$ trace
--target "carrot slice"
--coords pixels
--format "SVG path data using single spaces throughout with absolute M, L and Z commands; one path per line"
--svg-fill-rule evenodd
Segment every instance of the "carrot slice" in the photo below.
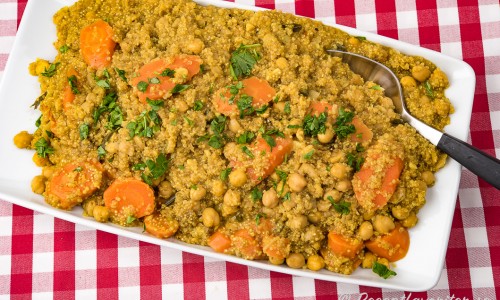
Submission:
M 356 117 L 354 117 L 351 123 L 355 127 L 356 131 L 352 133 L 350 137 L 351 141 L 356 142 L 362 143 L 363 142 L 369 142 L 371 141 L 373 137 L 373 133 L 371 129 L 367 126 L 366 126 L 362 120 Z
M 124 219 L 130 216 L 137 218 L 140 218 L 153 213 L 155 205 L 155 198 L 153 189 L 147 184 L 135 178 L 128 178 L 124 179 L 117 179 L 107 188 L 103 195 L 105 206 L 109 208 L 112 213 L 120 219 Z
M 233 233 L 231 237 L 231 241 L 236 253 L 237 254 L 242 257 L 249 260 L 258 259 L 262 258 L 263 256 L 262 248 L 254 237 L 252 237 L 247 229 L 240 229 Z
M 144 218 L 144 222 L 145 230 L 149 233 L 156 237 L 165 239 L 170 237 L 176 233 L 179 227 L 178 221 L 174 219 L 160 213 L 154 213 L 156 214 L 149 215 Z
M 53 177 L 49 180 L 45 194 L 47 203 L 55 207 L 68 210 L 72 208 L 94 193 L 101 185 L 103 174 L 102 166 L 97 162 L 85 161 L 83 162 L 71 162 L 65 165 L 60 169 L 56 171 Z
M 139 98 L 144 104 L 147 98 L 154 100 L 166 97 L 176 85 L 171 76 L 176 76 L 173 74 L 161 74 L 167 69 L 174 71 L 183 68 L 187 70 L 185 81 L 189 81 L 193 76 L 199 73 L 202 62 L 201 58 L 199 56 L 189 55 L 181 55 L 168 59 L 161 59 L 152 61 L 142 66 L 138 72 L 139 76 L 133 78 L 131 82 L 134 87 L 137 87 L 140 82 L 148 83 L 148 85 L 145 91 L 138 91 Z M 156 78 L 155 83 L 151 82 L 151 78 Z
M 376 238 L 365 243 L 366 247 L 372 252 L 380 257 L 385 258 L 392 262 L 399 260 L 405 257 L 407 253 L 409 248 L 410 242 L 409 234 L 407 230 L 398 223 L 395 228 L 387 234 Z
M 208 238 L 207 243 L 213 250 L 220 253 L 224 253 L 225 251 L 231 247 L 231 239 L 223 233 L 219 231 L 217 231 Z
M 86 63 L 93 68 L 98 69 L 107 67 L 111 64 L 111 60 L 116 44 L 113 38 L 114 33 L 112 27 L 106 22 L 102 20 L 97 20 L 97 21 L 83 28 L 80 34 L 80 47 L 83 58 Z
M 356 256 L 363 247 L 364 246 L 362 242 L 358 240 L 348 238 L 336 233 L 332 231 L 328 233 L 328 245 L 334 254 L 352 259 L 356 257 Z
M 260 170 L 253 167 L 247 168 L 247 172 L 250 178 L 255 181 L 261 181 L 266 178 L 273 173 L 276 168 L 284 161 L 286 155 L 290 153 L 293 148 L 293 140 L 289 138 L 285 138 L 277 137 L 275 139 L 276 144 L 271 150 L 271 146 L 262 137 L 258 137 L 252 149 L 255 158 L 261 157 L 264 153 L 264 156 L 267 160 L 264 165 Z
M 333 105 L 329 103 L 321 101 L 312 101 L 310 105 L 309 110 L 312 115 L 317 116 L 324 112 L 330 113 L 333 109 Z
M 253 76 L 253 77 L 241 80 L 243 87 L 239 92 L 238 95 L 247 95 L 252 97 L 252 105 L 255 109 L 263 106 L 270 102 L 275 97 L 276 93 L 275 89 L 265 80 Z M 232 96 L 228 88 L 224 88 L 217 91 L 214 96 L 214 102 L 217 112 L 229 116 L 238 114 L 237 102 L 240 98 L 234 96 L 233 103 L 229 103 L 230 98 Z

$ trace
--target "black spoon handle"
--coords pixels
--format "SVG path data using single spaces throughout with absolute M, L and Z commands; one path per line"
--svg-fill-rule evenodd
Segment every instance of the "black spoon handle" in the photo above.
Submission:
M 487 154 L 476 148 L 466 143 L 447 134 L 443 134 L 437 145 L 437 147 L 475 174 L 480 177 L 493 186 L 498 189 L 500 189 L 500 160 Z

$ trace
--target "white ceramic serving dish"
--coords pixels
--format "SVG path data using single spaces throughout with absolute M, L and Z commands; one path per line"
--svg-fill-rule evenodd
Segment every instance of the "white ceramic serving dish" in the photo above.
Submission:
M 350 276 L 339 275 L 325 270 L 317 272 L 292 269 L 285 266 L 275 266 L 263 261 L 249 261 L 234 257 L 213 252 L 207 247 L 189 245 L 173 239 L 165 240 L 158 239 L 141 232 L 143 228 L 123 228 L 109 223 L 104 225 L 82 215 L 82 210 L 79 206 L 72 211 L 57 210 L 46 204 L 41 196 L 31 193 L 30 180 L 41 171 L 32 162 L 33 151 L 18 150 L 12 142 L 13 136 L 21 130 L 34 131 L 39 112 L 29 107 L 39 95 L 39 85 L 36 78 L 28 74 L 28 65 L 38 57 L 52 60 L 57 53 L 53 46 L 56 36 L 56 31 L 52 19 L 53 14 L 62 7 L 73 3 L 75 1 L 51 0 L 30 0 L 27 6 L 0 85 L 0 199 L 69 221 L 104 231 L 147 242 L 249 266 L 300 276 L 324 280 L 411 291 L 419 291 L 431 289 L 438 281 L 442 270 L 448 242 L 461 173 L 459 164 L 452 160 L 441 170 L 437 174 L 436 184 L 427 193 L 427 205 L 420 211 L 418 225 L 410 230 L 411 244 L 408 255 L 396 265 L 395 270 L 398 275 L 387 280 L 380 278 L 369 270 L 358 269 Z M 436 64 L 448 75 L 450 86 L 446 93 L 456 110 L 451 119 L 451 124 L 446 127 L 446 132 L 463 140 L 467 138 L 469 128 L 475 84 L 475 75 L 470 66 L 463 62 L 440 53 L 374 34 L 328 23 L 355 36 L 364 36 L 368 39 L 397 49 L 406 54 L 423 56 Z M 200 4 L 256 10 L 256 8 L 225 2 L 210 0 L 199 0 Z

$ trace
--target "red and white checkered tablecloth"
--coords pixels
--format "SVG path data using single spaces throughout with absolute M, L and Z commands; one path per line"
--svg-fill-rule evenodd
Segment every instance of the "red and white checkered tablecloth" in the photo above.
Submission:
M 56 299 L 116 299 L 162 298 L 171 299 L 286 299 L 290 298 L 311 299 L 367 299 L 371 298 L 402 299 L 497 299 L 500 294 L 500 192 L 464 169 L 444 268 L 437 287 L 422 293 L 411 293 L 315 280 L 285 275 L 216 260 L 132 240 L 70 223 L 0 200 L 0 299 L 19 298 Z M 477 80 L 469 140 L 474 146 L 500 158 L 500 6 L 498 0 L 278 0 L 241 0 L 235 1 L 311 17 L 332 20 L 337 23 L 380 34 L 432 49 L 463 60 L 473 66 Z M 16 30 L 26 5 L 26 0 L 0 0 L 0 80 L 16 34 Z

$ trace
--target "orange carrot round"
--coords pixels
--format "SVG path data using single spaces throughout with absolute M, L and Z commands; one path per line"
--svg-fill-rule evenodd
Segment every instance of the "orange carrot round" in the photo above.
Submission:
M 217 231 L 208 238 L 207 243 L 214 251 L 221 253 L 225 252 L 225 250 L 229 249 L 231 246 L 231 242 L 230 238 L 223 233 L 219 231 Z
M 345 237 L 332 231 L 328 235 L 328 245 L 334 254 L 345 257 L 350 258 L 354 258 L 364 246 L 362 242 L 358 240 Z
M 161 238 L 165 239 L 170 237 L 176 233 L 179 227 L 178 221 L 174 219 L 164 215 L 160 213 L 154 213 L 156 214 L 149 215 L 144 218 L 144 222 L 145 230 L 152 235 Z
M 136 218 L 140 218 L 153 213 L 155 205 L 155 198 L 153 189 L 147 184 L 135 178 L 129 178 L 125 179 L 117 179 L 105 190 L 103 197 L 106 205 L 115 215 L 124 219 L 131 215 Z
M 138 87 L 139 83 L 143 82 L 147 84 L 147 87 L 142 91 L 138 89 L 138 94 L 141 101 L 145 103 L 147 98 L 154 100 L 162 98 L 173 89 L 176 85 L 172 79 L 176 69 L 183 68 L 187 70 L 187 75 L 184 81 L 189 81 L 193 76 L 199 73 L 202 62 L 201 58 L 199 56 L 189 55 L 181 55 L 173 57 L 172 59 L 162 59 L 154 60 L 144 65 L 139 69 L 137 77 L 133 78 L 131 82 L 134 87 Z
M 376 237 L 376 238 L 365 243 L 366 247 L 373 253 L 379 256 L 387 259 L 392 262 L 399 260 L 405 257 L 408 251 L 410 243 L 409 233 L 405 228 L 398 224 L 392 231 L 385 235 Z
M 85 62 L 90 66 L 96 69 L 105 68 L 111 64 L 111 58 L 114 52 L 115 46 L 116 44 L 113 38 L 114 33 L 112 27 L 106 22 L 102 20 L 97 20 L 97 21 L 83 28 L 80 34 L 80 45 L 81 53 Z
M 69 210 L 91 195 L 101 186 L 103 174 L 102 166 L 97 162 L 83 161 L 85 162 L 71 162 L 63 166 L 62 168 L 55 172 L 54 176 L 49 180 L 45 194 L 47 202 L 53 206 L 56 207 Z

